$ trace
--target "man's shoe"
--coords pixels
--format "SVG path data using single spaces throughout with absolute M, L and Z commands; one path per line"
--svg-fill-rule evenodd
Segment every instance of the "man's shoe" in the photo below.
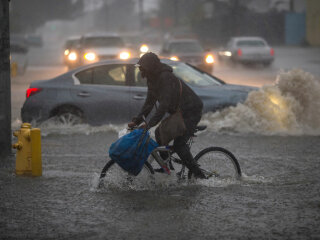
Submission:
M 194 164 L 190 169 L 193 174 L 195 178 L 202 179 L 208 179 L 199 167 L 199 165 L 198 164 Z
M 193 173 L 194 177 L 198 179 L 208 179 L 202 171 L 199 172 L 201 173 Z

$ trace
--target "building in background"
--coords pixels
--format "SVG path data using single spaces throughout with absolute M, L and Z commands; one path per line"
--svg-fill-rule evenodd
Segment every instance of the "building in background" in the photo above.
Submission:
M 307 0 L 306 22 L 306 38 L 308 43 L 313 46 L 320 46 L 320 1 L 318 0 Z

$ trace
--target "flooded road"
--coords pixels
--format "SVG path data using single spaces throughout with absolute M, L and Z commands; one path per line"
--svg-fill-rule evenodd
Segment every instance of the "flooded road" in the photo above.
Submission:
M 280 238 L 291 239 L 320 239 L 320 205 L 319 153 L 320 145 L 319 137 L 298 136 L 300 137 L 220 134 L 207 131 L 199 135 L 193 148 L 193 154 L 208 145 L 222 146 L 234 152 L 240 163 L 245 176 L 241 180 L 228 182 L 209 180 L 198 180 L 194 182 L 179 182 L 173 177 L 166 177 L 158 173 L 156 185 L 150 185 L 147 178 L 141 175 L 140 180 L 128 186 L 125 176 L 111 173 L 106 179 L 103 189 L 96 189 L 95 185 L 98 175 L 105 163 L 108 147 L 117 137 L 117 131 L 106 129 L 97 133 L 65 134 L 53 132 L 42 138 L 43 177 L 38 178 L 16 177 L 9 166 L 0 170 L 0 184 L 1 188 L 0 203 L 1 214 L 0 223 L 0 238 L 25 239 L 68 239 L 72 238 L 87 239 L 162 239 L 202 239 L 276 239 Z
M 319 81 L 318 68 L 307 61 L 301 63 L 296 58 L 291 66 L 286 60 L 291 58 L 290 50 L 281 49 L 283 56 L 273 68 L 260 70 L 238 68 L 232 72 L 227 66 L 217 65 L 216 75 L 231 83 L 240 83 L 263 87 L 247 99 L 245 103 L 215 114 L 205 114 L 201 122 L 209 128 L 198 135 L 192 148 L 193 155 L 208 146 L 222 146 L 233 152 L 238 159 L 244 175 L 240 180 L 225 181 L 215 179 L 178 182 L 173 173 L 170 177 L 158 173 L 155 177 L 155 184 L 151 183 L 149 175 L 144 171 L 133 182 L 128 183 L 126 174 L 116 169 L 106 176 L 103 188 L 97 189 L 97 180 L 100 172 L 108 158 L 108 149 L 125 125 L 107 125 L 96 127 L 85 125 L 76 126 L 45 124 L 41 126 L 42 146 L 43 176 L 38 178 L 18 177 L 14 174 L 15 155 L 0 163 L 0 239 L 200 239 L 320 239 L 320 159 L 319 154 L 320 144 L 319 89 L 316 81 Z M 20 128 L 20 109 L 25 98 L 25 92 L 30 82 L 55 76 L 67 70 L 62 65 L 48 67 L 44 66 L 31 66 L 25 75 L 12 79 L 12 130 Z M 280 66 L 291 68 L 297 65 L 305 66 L 317 79 L 311 82 L 305 73 L 283 74 L 280 85 L 267 87 L 261 86 L 274 84 Z M 302 76 L 298 86 L 290 84 L 295 76 Z M 314 54 L 315 62 L 320 55 Z

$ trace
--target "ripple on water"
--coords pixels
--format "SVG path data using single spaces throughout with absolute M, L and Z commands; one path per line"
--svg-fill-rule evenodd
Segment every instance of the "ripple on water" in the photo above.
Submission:
M 189 179 L 180 180 L 176 177 L 174 171 L 170 176 L 163 174 L 155 173 L 157 174 L 152 175 L 146 172 L 141 173 L 136 177 L 129 176 L 126 172 L 122 171 L 118 166 L 117 169 L 113 170 L 112 172 L 108 172 L 104 179 L 100 180 L 100 173 L 94 173 L 91 178 L 90 183 L 90 191 L 95 192 L 101 192 L 118 190 L 122 191 L 126 191 L 130 190 L 137 191 L 152 190 L 150 191 L 158 190 L 162 190 L 180 188 L 185 188 L 197 186 L 210 187 L 208 188 L 215 187 L 227 187 L 233 185 L 263 184 L 272 182 L 272 180 L 264 177 L 255 175 L 249 176 L 245 174 L 239 179 L 233 178 L 223 179 L 215 178 L 211 178 L 206 180 L 202 179 Z

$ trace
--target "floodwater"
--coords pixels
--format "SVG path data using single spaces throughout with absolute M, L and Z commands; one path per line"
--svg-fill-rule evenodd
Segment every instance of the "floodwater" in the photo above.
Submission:
M 231 181 L 219 181 L 215 179 L 177 182 L 176 177 L 159 174 L 155 176 L 156 184 L 150 184 L 151 180 L 144 170 L 131 184 L 126 179 L 126 175 L 116 169 L 107 176 L 101 189 L 96 187 L 98 176 L 106 161 L 108 147 L 117 137 L 117 132 L 106 127 L 105 131 L 89 133 L 83 132 L 76 134 L 51 133 L 42 139 L 43 176 L 38 178 L 20 177 L 15 176 L 10 164 L 0 169 L 0 184 L 1 188 L 0 203 L 0 239 L 174 239 L 320 239 L 320 180 L 319 176 L 320 162 L 319 156 L 320 142 L 318 136 L 267 136 L 248 134 L 225 134 L 209 131 L 199 134 L 193 147 L 194 153 L 207 146 L 222 146 L 232 151 L 237 157 L 244 173 L 243 179 Z
M 208 129 L 198 135 L 192 148 L 193 155 L 208 146 L 220 146 L 229 149 L 237 157 L 243 172 L 242 178 L 238 180 L 220 180 L 216 179 L 185 181 L 177 181 L 174 173 L 170 176 L 157 174 L 152 179 L 145 170 L 131 182 L 127 180 L 126 174 L 116 167 L 107 175 L 102 188 L 97 188 L 99 173 L 108 159 L 108 149 L 125 125 L 107 125 L 96 127 L 85 125 L 70 126 L 66 125 L 56 125 L 49 122 L 41 125 L 42 141 L 43 176 L 38 178 L 20 177 L 14 175 L 14 155 L 1 163 L 0 172 L 0 239 L 207 239 L 320 239 L 320 159 L 319 155 L 320 143 L 320 92 L 319 81 L 300 69 L 278 74 L 276 84 L 265 86 L 250 94 L 246 102 L 220 112 L 203 115 L 202 123 L 207 125 Z M 17 115 L 20 106 L 19 91 L 23 92 L 23 81 L 11 96 L 14 96 L 13 114 Z M 13 130 L 18 129 L 21 123 L 19 119 L 13 118 Z

